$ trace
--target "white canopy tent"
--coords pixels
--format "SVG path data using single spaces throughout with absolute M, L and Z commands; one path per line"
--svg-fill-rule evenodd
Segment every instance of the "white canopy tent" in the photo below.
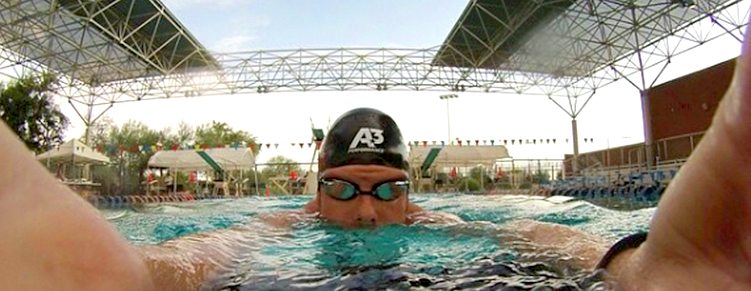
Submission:
M 105 164 L 110 162 L 109 158 L 103 154 L 96 151 L 77 140 L 73 139 L 61 145 L 56 148 L 43 153 L 36 156 L 37 160 L 44 162 L 51 163 L 51 162 L 58 163 L 83 164 Z
M 431 169 L 452 167 L 452 173 L 455 175 L 456 168 L 481 166 L 487 169 L 493 169 L 497 162 L 502 159 L 510 158 L 506 147 L 501 145 L 483 146 L 414 146 L 410 148 L 409 160 L 411 167 L 415 174 L 416 183 L 417 189 L 422 189 L 423 185 L 435 183 L 434 179 L 422 180 L 429 176 L 423 176 Z M 481 188 L 483 179 L 480 179 L 480 186 Z
M 500 159 L 510 158 L 506 147 L 501 145 L 495 145 L 493 146 L 415 146 L 411 148 L 409 156 L 410 165 L 414 168 L 421 166 L 432 149 L 436 148 L 440 150 L 432 165 L 443 167 L 448 166 L 468 166 L 481 165 L 490 167 L 496 163 Z
M 213 148 L 215 149 L 196 150 L 158 151 L 148 160 L 148 166 L 152 168 L 167 168 L 171 171 L 202 171 L 219 170 L 214 167 L 217 166 L 224 170 L 244 170 L 255 169 L 255 158 L 252 151 L 248 148 Z M 173 183 L 173 191 L 177 191 L 177 183 Z M 257 186 L 257 172 L 255 178 Z M 215 164 L 213 167 L 211 163 Z
M 213 169 L 209 163 L 199 155 L 198 150 L 179 150 L 175 151 L 160 151 L 155 153 L 148 161 L 148 166 L 156 168 L 166 168 L 183 171 L 196 170 L 209 170 Z M 251 150 L 247 148 L 215 148 L 211 149 L 201 150 L 209 156 L 224 170 L 243 170 L 255 168 L 255 159 Z
M 46 165 L 49 170 L 52 163 L 58 166 L 56 176 L 60 179 L 64 181 L 68 179 L 84 179 L 81 181 L 92 181 L 89 165 L 101 165 L 110 163 L 109 158 L 101 153 L 97 152 L 76 139 L 73 139 L 53 149 L 36 156 L 37 160 Z M 75 172 L 72 177 L 67 177 L 66 174 L 69 164 Z M 78 169 L 74 166 L 84 166 Z

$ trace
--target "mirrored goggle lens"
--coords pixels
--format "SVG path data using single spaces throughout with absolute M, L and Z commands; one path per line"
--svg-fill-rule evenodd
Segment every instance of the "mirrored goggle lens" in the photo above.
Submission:
M 340 200 L 349 200 L 355 197 L 359 190 L 355 186 L 348 182 L 339 180 L 321 180 L 320 184 L 323 192 L 333 198 Z M 372 194 L 374 196 L 378 199 L 388 201 L 396 199 L 403 195 L 407 194 L 409 187 L 409 182 L 405 181 L 392 181 L 377 185 Z
M 389 182 L 381 184 L 375 188 L 374 192 L 374 196 L 375 196 L 379 199 L 387 201 L 393 200 L 398 198 L 402 195 L 407 194 L 409 184 L 404 181 L 392 181 L 394 182 Z
M 323 192 L 327 195 L 339 200 L 347 200 L 352 199 L 355 195 L 357 191 L 354 185 L 343 181 L 333 180 L 322 180 L 320 184 Z

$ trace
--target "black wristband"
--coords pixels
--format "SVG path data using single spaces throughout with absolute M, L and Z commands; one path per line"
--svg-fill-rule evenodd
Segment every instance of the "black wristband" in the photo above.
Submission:
M 596 267 L 596 269 L 605 269 L 616 256 L 626 250 L 639 247 L 647 238 L 647 232 L 642 232 L 627 236 L 623 238 L 614 244 L 606 253 L 600 261 Z

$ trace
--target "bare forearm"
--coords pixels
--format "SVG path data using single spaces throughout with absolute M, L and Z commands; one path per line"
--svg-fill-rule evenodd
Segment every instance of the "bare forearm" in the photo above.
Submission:
M 0 229 L 0 257 L 4 261 L 0 268 L 0 289 L 17 290 L 29 289 L 124 290 L 149 290 L 150 284 L 145 267 L 135 254 L 128 248 L 127 244 L 96 210 L 64 186 L 60 184 L 34 159 L 32 154 L 4 124 L 0 123 L 0 176 Z
M 138 248 L 151 276 L 153 282 L 157 290 L 198 290 L 204 282 L 209 273 L 215 268 L 215 266 L 193 256 L 191 251 L 180 251 L 174 248 L 158 246 L 146 246 Z
M 551 251 L 556 253 L 569 255 L 574 259 L 572 262 L 575 267 L 586 269 L 593 269 L 607 249 L 608 244 L 601 238 L 567 226 L 530 220 L 521 220 L 511 222 L 506 226 L 527 240 L 539 251 Z
M 240 225 L 232 228 L 194 234 L 167 241 L 159 245 L 135 247 L 145 262 L 153 280 L 158 290 L 198 290 L 214 276 L 224 271 L 234 269 L 237 260 L 252 253 L 256 248 L 252 238 L 258 235 L 262 236 L 265 229 L 261 227 L 251 229 L 251 225 Z

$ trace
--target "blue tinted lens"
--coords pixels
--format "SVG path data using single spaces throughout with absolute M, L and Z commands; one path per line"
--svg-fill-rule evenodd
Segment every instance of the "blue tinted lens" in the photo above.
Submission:
M 404 181 L 395 181 L 393 182 L 389 182 L 382 184 L 375 188 L 374 193 L 377 198 L 383 200 L 389 201 L 398 198 L 402 195 L 406 194 L 408 190 L 408 182 Z
M 355 197 L 359 192 L 358 188 L 349 182 L 341 180 L 328 180 L 322 179 L 319 183 L 321 191 L 332 198 L 339 200 L 349 200 Z M 389 201 L 394 200 L 407 193 L 409 188 L 409 181 L 391 181 L 376 185 L 376 188 L 370 193 L 366 193 L 380 200 Z

